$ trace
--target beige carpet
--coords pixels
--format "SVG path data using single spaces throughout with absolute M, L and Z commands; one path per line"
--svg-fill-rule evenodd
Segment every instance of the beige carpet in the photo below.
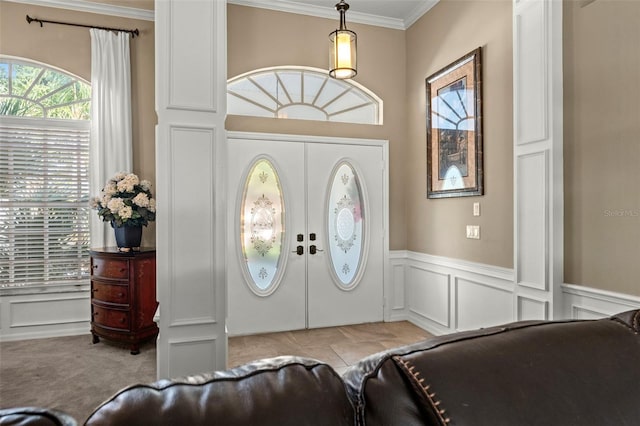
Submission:
M 153 342 L 142 345 L 140 355 L 131 356 L 128 348 L 103 341 L 94 345 L 90 335 L 64 337 L 0 343 L 0 408 L 35 406 L 58 409 L 72 415 L 81 425 L 97 406 L 122 388 L 137 383 L 150 383 L 156 381 L 156 350 Z M 375 323 L 229 338 L 229 366 L 236 366 L 259 358 L 283 355 L 296 355 L 319 359 L 328 363 L 340 374 L 364 356 L 390 348 L 423 340 L 431 335 L 406 321 L 389 323 Z
M 35 406 L 58 409 L 72 415 L 81 424 L 100 403 L 122 388 L 134 383 L 148 383 L 156 380 L 156 351 L 154 342 L 143 344 L 139 355 L 131 355 L 128 348 L 102 341 L 94 345 L 90 334 L 81 336 L 74 336 L 13 342 L 4 342 L 0 344 L 0 407 L 5 408 L 24 406 Z

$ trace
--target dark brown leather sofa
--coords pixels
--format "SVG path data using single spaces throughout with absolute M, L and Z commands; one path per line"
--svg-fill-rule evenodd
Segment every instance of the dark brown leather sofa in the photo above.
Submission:
M 370 356 L 351 368 L 341 378 L 330 366 L 315 360 L 293 357 L 281 357 L 253 362 L 234 369 L 175 380 L 163 380 L 150 385 L 135 385 L 121 391 L 97 408 L 86 421 L 86 425 L 328 425 L 391 425 L 545 426 L 549 425 L 572 426 L 640 426 L 640 309 L 620 314 L 607 319 L 586 321 L 525 322 L 438 337 Z M 52 424 L 69 425 L 62 416 L 60 423 L 29 423 L 29 416 L 24 414 L 22 423 L 5 422 L 15 410 L 0 410 L 0 424 Z

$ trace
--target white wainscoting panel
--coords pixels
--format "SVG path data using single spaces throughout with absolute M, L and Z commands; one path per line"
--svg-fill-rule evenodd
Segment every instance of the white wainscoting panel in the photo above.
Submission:
M 545 320 L 549 318 L 549 305 L 548 301 L 531 297 L 521 295 L 517 295 L 517 318 L 519 321 L 530 320 L 538 320 L 543 319 Z
M 404 313 L 399 308 L 392 320 L 407 320 L 436 335 L 503 324 L 514 321 L 533 320 L 550 320 L 550 303 L 543 292 L 528 288 L 514 295 L 514 271 L 510 269 L 408 251 L 391 251 L 392 267 L 392 294 L 406 294 Z M 606 317 L 630 310 L 640 309 L 640 297 L 569 284 L 562 284 L 561 302 L 562 313 L 553 319 L 592 319 Z M 404 264 L 404 274 L 398 271 Z
M 566 318 L 573 319 L 593 319 L 606 317 L 623 312 L 636 309 L 640 309 L 640 297 L 602 290 L 571 284 L 562 284 L 563 305 Z
M 388 288 L 390 289 L 385 296 L 385 311 L 388 312 L 388 321 L 395 321 L 406 320 L 406 303 L 405 290 L 406 258 L 407 256 L 406 251 L 400 251 L 396 252 L 390 252 L 389 256 L 390 272 L 390 276 Z
M 404 318 L 399 309 L 396 315 L 397 319 L 405 319 L 436 335 L 449 333 L 464 329 L 474 329 L 514 321 L 513 289 L 514 285 L 513 270 L 489 265 L 407 251 L 393 251 L 391 255 L 394 269 L 399 268 L 404 257 L 405 261 L 405 272 L 392 274 L 393 294 L 402 294 L 398 287 L 404 287 L 405 301 Z
M 517 193 L 526 195 L 517 198 L 517 232 L 516 236 L 517 248 L 517 284 L 534 288 L 545 291 L 547 287 L 546 260 L 547 256 L 547 207 L 548 185 L 547 181 L 548 169 L 546 152 L 538 152 L 521 156 L 517 158 L 519 174 L 517 181 Z
M 451 291 L 450 286 L 450 275 L 445 273 L 436 272 L 420 266 L 409 265 L 409 270 L 407 287 L 408 299 L 410 302 L 408 308 L 413 317 L 417 317 L 424 321 L 432 322 L 439 327 L 450 328 L 450 311 L 449 313 Z
M 78 291 L 49 293 L 43 292 L 31 294 L 4 295 L 0 297 L 0 341 L 9 341 L 83 334 L 89 336 L 90 324 L 90 298 L 88 289 Z
M 455 310 L 456 316 L 455 327 L 456 331 L 469 330 L 511 322 L 514 318 L 513 299 L 512 291 L 508 290 L 485 283 L 456 277 L 455 282 Z
M 169 340 L 169 370 L 176 374 L 176 377 L 181 377 L 193 374 L 194 371 L 205 372 L 216 371 L 218 363 L 216 361 L 216 338 L 213 336 L 207 338 L 200 337 L 196 339 L 174 340 Z
M 171 126 L 170 147 L 171 204 L 173 208 L 171 212 L 171 244 L 170 249 L 172 253 L 171 275 L 175 284 L 171 289 L 171 326 L 215 322 L 215 299 L 214 288 L 211 284 L 214 280 L 213 250 L 214 234 L 214 210 L 213 197 L 215 180 L 213 174 L 216 159 L 214 154 L 215 142 L 215 128 L 195 128 Z M 197 224 L 197 226 L 182 226 L 185 224 Z

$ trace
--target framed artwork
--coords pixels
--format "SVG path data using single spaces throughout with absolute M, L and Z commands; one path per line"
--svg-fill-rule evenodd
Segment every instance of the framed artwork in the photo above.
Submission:
M 427 125 L 427 198 L 439 198 L 483 195 L 483 167 L 481 97 L 481 48 L 479 47 L 426 79 Z

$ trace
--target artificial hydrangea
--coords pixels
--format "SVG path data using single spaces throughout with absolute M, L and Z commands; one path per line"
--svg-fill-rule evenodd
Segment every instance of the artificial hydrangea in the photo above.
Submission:
M 99 196 L 91 198 L 89 205 L 98 211 L 98 215 L 103 221 L 110 222 L 114 227 L 131 226 L 145 226 L 151 221 L 155 220 L 156 202 L 151 193 L 151 183 L 147 180 L 140 181 L 137 175 L 131 173 L 119 172 L 107 181 Z

